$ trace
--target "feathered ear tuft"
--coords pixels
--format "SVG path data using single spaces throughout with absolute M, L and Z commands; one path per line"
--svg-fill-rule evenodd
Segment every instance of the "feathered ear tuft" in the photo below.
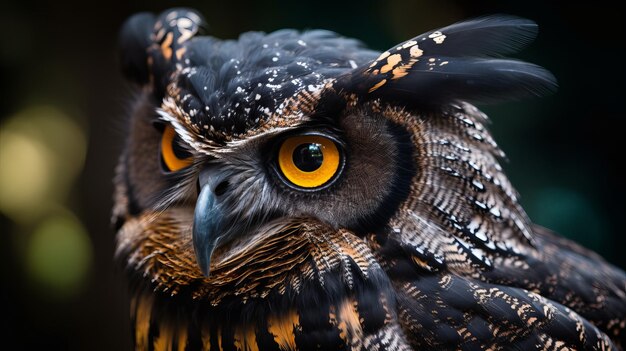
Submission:
M 492 15 L 459 22 L 443 28 L 425 33 L 413 39 L 421 44 L 422 50 L 426 50 L 428 55 L 443 55 L 452 57 L 469 56 L 494 56 L 514 53 L 519 51 L 536 39 L 538 28 L 536 23 L 527 19 L 506 15 Z
M 153 82 L 156 95 L 161 96 L 169 80 L 169 74 L 176 69 L 176 64 L 182 61 L 182 58 L 186 51 L 185 43 L 201 31 L 206 28 L 205 20 L 194 10 L 183 8 L 173 8 L 162 13 L 157 17 L 148 13 L 142 13 L 132 16 L 123 26 L 120 35 L 121 62 L 122 70 L 126 77 L 142 85 Z
M 155 16 L 150 13 L 139 13 L 129 18 L 123 25 L 119 35 L 120 64 L 122 72 L 126 78 L 141 85 L 148 83 L 147 50 L 152 43 L 151 36 L 156 20 Z
M 516 52 L 529 43 L 536 36 L 537 26 L 532 21 L 510 16 L 489 16 L 455 24 L 435 31 L 428 32 L 401 44 L 383 53 L 375 60 L 337 79 L 334 85 L 335 89 L 355 93 L 366 98 L 380 98 L 403 102 L 408 105 L 417 104 L 435 105 L 458 99 L 475 102 L 488 102 L 542 95 L 556 91 L 556 80 L 552 74 L 539 66 L 519 61 L 493 58 L 502 54 Z

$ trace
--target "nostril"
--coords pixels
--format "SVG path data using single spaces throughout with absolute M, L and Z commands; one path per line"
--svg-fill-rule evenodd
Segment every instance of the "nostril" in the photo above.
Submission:
M 219 183 L 215 189 L 214 192 L 216 196 L 220 196 L 224 194 L 228 189 L 229 184 L 228 181 L 224 181 L 220 183 Z

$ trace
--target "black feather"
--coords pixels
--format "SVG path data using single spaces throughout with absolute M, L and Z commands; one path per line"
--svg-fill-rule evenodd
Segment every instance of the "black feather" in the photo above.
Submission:
M 459 23 L 434 31 L 423 34 L 386 51 L 377 59 L 356 69 L 337 79 L 334 85 L 335 89 L 355 93 L 367 99 L 380 98 L 409 105 L 437 105 L 456 100 L 484 103 L 543 95 L 554 92 L 557 88 L 556 80 L 550 72 L 538 66 L 520 61 L 495 58 L 501 54 L 518 51 L 535 37 L 537 30 L 535 22 L 519 18 L 507 16 L 490 16 Z
M 120 64 L 122 72 L 127 79 L 142 85 L 148 82 L 149 76 L 147 62 L 147 49 L 152 43 L 150 37 L 156 20 L 154 14 L 143 12 L 145 13 L 139 13 L 129 18 L 123 25 L 119 35 L 120 57 Z
M 140 13 L 133 16 L 126 21 L 121 29 L 119 38 L 121 69 L 125 76 L 130 80 L 142 85 L 149 83 L 153 77 L 155 93 L 159 98 L 169 83 L 171 73 L 177 69 L 176 64 L 179 63 L 178 54 L 184 43 L 198 33 L 206 30 L 206 23 L 202 16 L 193 10 L 185 8 L 174 8 L 163 12 L 157 17 L 150 13 Z
M 250 32 L 242 34 L 237 41 L 229 40 L 220 40 L 210 37 L 197 37 L 187 42 L 183 65 L 190 68 L 188 72 L 177 77 L 176 84 L 185 100 L 180 103 L 184 111 L 193 111 L 193 122 L 201 126 L 209 126 L 218 131 L 230 134 L 242 132 L 254 127 L 274 113 L 280 112 L 281 105 L 285 100 L 294 96 L 301 90 L 320 85 L 327 79 L 338 77 L 354 68 L 375 58 L 377 53 L 364 49 L 359 41 L 341 37 L 329 31 L 317 30 L 302 33 L 292 30 L 282 30 L 272 33 Z
M 191 117 L 200 130 L 237 134 L 256 127 L 274 113 L 280 113 L 285 100 L 306 89 L 317 89 L 324 83 L 334 80 L 334 92 L 354 93 L 365 100 L 379 98 L 405 105 L 440 105 L 456 99 L 478 102 L 489 102 L 544 94 L 555 90 L 556 82 L 550 73 L 535 65 L 492 57 L 520 50 L 536 36 L 537 26 L 533 21 L 509 16 L 490 16 L 459 23 L 423 34 L 396 46 L 374 60 L 376 53 L 363 47 L 361 43 L 324 30 L 318 30 L 301 33 L 291 30 L 283 30 L 268 34 L 256 32 L 245 33 L 236 41 L 197 36 L 205 23 L 197 13 L 187 9 L 171 9 L 155 17 L 144 13 L 130 19 L 122 30 L 123 68 L 127 76 L 143 85 L 151 81 L 155 98 L 160 101 L 171 84 L 177 88 L 177 102 Z
M 455 100 L 463 100 L 473 102 L 488 103 L 511 99 L 517 99 L 545 95 L 556 91 L 555 77 L 548 71 L 534 64 L 515 60 L 448 57 L 436 57 L 434 62 L 429 62 L 430 58 L 425 56 L 423 60 L 418 62 L 408 71 L 408 75 L 400 79 L 392 80 L 371 93 L 372 97 L 381 98 L 392 101 L 403 101 L 409 104 L 430 105 L 439 104 Z M 368 81 L 360 82 L 356 76 L 354 83 L 361 85 Z
M 514 53 L 519 51 L 532 42 L 537 37 L 538 27 L 536 23 L 527 19 L 505 15 L 492 15 L 459 22 L 443 28 L 425 33 L 413 39 L 418 42 L 419 47 L 430 55 L 442 55 L 454 57 L 463 56 L 494 56 Z M 442 43 L 438 44 L 428 36 L 436 32 L 441 32 L 446 36 Z

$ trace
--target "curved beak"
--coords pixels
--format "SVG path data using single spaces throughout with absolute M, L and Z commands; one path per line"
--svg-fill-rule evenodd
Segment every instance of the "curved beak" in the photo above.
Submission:
M 218 196 L 215 192 L 217 185 L 221 183 L 223 176 L 213 170 L 208 169 L 201 172 L 199 178 L 200 191 L 195 207 L 192 234 L 193 244 L 197 262 L 204 275 L 208 277 L 210 273 L 210 269 L 211 257 L 222 236 L 221 234 L 223 215 L 222 207 L 218 201 Z

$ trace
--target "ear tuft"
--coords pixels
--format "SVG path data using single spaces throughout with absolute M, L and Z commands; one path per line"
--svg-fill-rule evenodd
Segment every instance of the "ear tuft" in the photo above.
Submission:
M 120 63 L 122 72 L 126 78 L 141 85 L 147 85 L 149 78 L 147 59 L 148 55 L 148 49 L 152 43 L 151 37 L 156 19 L 154 15 L 150 13 L 145 12 L 136 14 L 129 18 L 123 25 L 119 35 Z
M 537 32 L 537 25 L 530 20 L 509 16 L 498 15 L 479 18 L 454 24 L 435 31 L 431 31 L 399 44 L 383 53 L 375 60 L 368 63 L 337 79 L 334 85 L 334 89 L 356 93 L 368 99 L 382 99 L 399 101 L 409 105 L 437 105 L 456 100 L 462 100 L 478 103 L 486 103 L 544 95 L 556 91 L 556 80 L 550 72 L 538 66 L 520 61 L 500 58 L 502 54 L 517 52 L 533 40 Z
M 157 17 L 149 13 L 139 13 L 128 19 L 121 29 L 119 41 L 121 52 L 121 70 L 128 79 L 142 85 L 152 83 L 156 95 L 160 96 L 169 82 L 170 75 L 176 68 L 176 64 L 181 62 L 186 52 L 186 42 L 205 30 L 206 26 L 204 19 L 194 10 L 183 8 L 173 8 L 163 12 Z

